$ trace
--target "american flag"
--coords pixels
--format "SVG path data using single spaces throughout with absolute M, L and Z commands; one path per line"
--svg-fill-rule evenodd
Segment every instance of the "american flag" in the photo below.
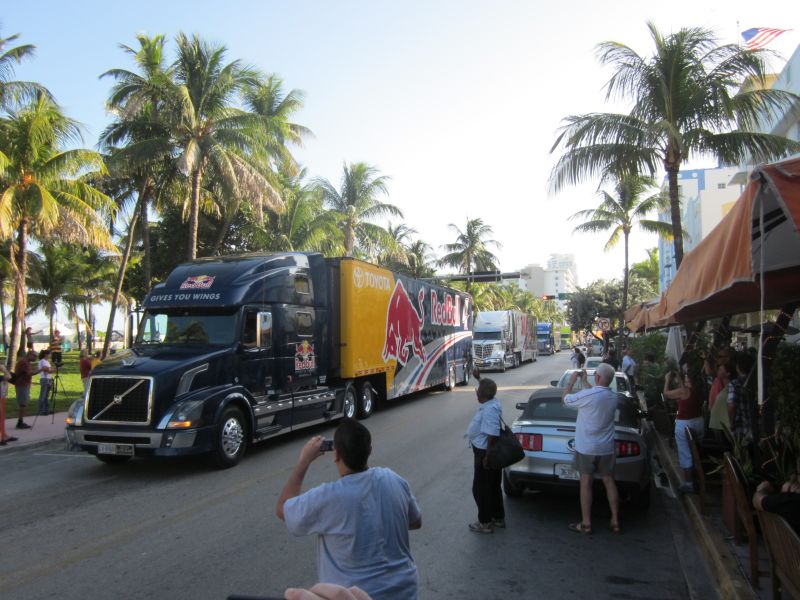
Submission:
M 745 31 L 741 34 L 745 41 L 745 45 L 748 50 L 754 50 L 762 48 L 768 44 L 778 36 L 787 31 L 792 31 L 787 29 L 765 28 L 752 28 Z

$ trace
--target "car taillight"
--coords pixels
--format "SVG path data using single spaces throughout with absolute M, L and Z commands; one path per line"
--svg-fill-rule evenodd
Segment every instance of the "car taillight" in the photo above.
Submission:
M 543 444 L 543 438 L 542 434 L 533 434 L 517 433 L 516 436 L 524 450 L 533 451 L 541 451 Z
M 616 457 L 625 457 L 638 456 L 640 453 L 640 447 L 638 443 L 634 441 L 625 441 L 615 440 L 616 452 Z

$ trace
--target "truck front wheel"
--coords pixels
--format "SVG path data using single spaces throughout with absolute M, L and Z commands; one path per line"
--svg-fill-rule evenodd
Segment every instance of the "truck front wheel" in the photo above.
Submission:
M 224 411 L 217 428 L 215 439 L 215 444 L 212 456 L 214 464 L 221 469 L 233 467 L 240 461 L 245 452 L 247 445 L 247 428 L 241 411 L 235 407 L 229 407 Z
M 373 387 L 368 381 L 360 385 L 360 392 L 358 398 L 357 414 L 359 419 L 367 419 L 374 411 L 376 395 Z

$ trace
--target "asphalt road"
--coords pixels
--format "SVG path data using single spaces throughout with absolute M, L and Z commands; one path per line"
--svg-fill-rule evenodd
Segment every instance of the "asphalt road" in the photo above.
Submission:
M 0 458 L 0 595 L 5 599 L 223 599 L 230 593 L 280 596 L 287 586 L 310 585 L 315 581 L 314 538 L 292 538 L 274 515 L 274 504 L 302 445 L 310 435 L 332 435 L 332 424 L 286 436 L 255 447 L 237 468 L 217 472 L 199 460 L 166 461 L 136 460 L 121 466 L 103 465 L 90 456 L 63 451 L 59 445 Z M 602 496 L 595 500 L 595 534 L 588 538 L 568 531 L 566 524 L 579 518 L 578 495 L 527 494 L 523 499 L 506 499 L 508 529 L 487 536 L 469 532 L 466 525 L 477 517 L 471 494 L 471 455 L 462 436 L 476 406 L 473 384 L 450 392 L 434 392 L 397 403 L 366 420 L 373 436 L 373 465 L 389 466 L 408 479 L 423 511 L 423 529 L 411 533 L 412 550 L 419 568 L 421 599 L 579 598 L 714 598 L 708 574 L 696 551 L 676 501 L 667 490 L 656 489 L 651 508 L 645 512 L 622 508 L 622 536 L 603 529 L 609 515 Z M 491 375 L 498 382 L 507 423 L 517 415 L 514 405 L 568 368 L 567 352 L 501 374 Z M 305 488 L 337 476 L 329 457 L 321 457 L 311 466 Z

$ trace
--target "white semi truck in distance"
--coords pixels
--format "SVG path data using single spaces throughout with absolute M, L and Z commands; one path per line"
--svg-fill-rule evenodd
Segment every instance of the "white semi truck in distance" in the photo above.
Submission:
M 538 352 L 536 336 L 537 322 L 535 317 L 519 311 L 505 310 L 480 312 L 477 316 L 473 328 L 473 356 L 474 366 L 482 370 L 497 370 L 504 371 L 508 368 L 514 368 L 523 363 L 537 360 Z

